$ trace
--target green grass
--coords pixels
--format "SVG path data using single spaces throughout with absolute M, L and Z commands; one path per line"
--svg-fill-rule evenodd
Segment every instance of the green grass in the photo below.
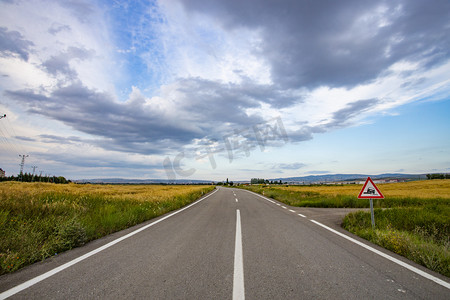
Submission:
M 450 207 L 441 205 L 419 208 L 406 208 L 378 209 L 374 210 L 376 226 L 375 230 L 372 229 L 371 224 L 370 213 L 361 211 L 349 214 L 344 218 L 342 226 L 347 230 L 357 235 L 407 258 L 430 269 L 446 276 L 450 277 Z
M 62 252 L 84 244 L 89 241 L 143 222 L 191 203 L 215 187 L 210 186 L 180 187 L 161 187 L 149 186 L 145 192 L 145 187 L 116 186 L 110 187 L 75 186 L 57 187 L 50 184 L 35 184 L 1 183 L 0 191 L 0 274 L 14 271 L 25 266 Z

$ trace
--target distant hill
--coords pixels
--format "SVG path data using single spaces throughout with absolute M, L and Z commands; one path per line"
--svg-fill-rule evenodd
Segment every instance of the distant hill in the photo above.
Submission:
M 354 174 L 338 174 L 314 175 L 295 177 L 278 178 L 268 179 L 271 181 L 277 181 L 281 180 L 284 182 L 303 182 L 307 183 L 322 182 L 352 181 L 364 181 L 369 176 L 373 179 L 396 179 L 413 180 L 426 179 L 426 174 L 408 174 L 389 173 L 385 174 L 376 175 Z M 135 179 L 113 178 L 100 178 L 96 179 L 87 179 L 73 180 L 73 182 L 78 183 L 108 184 L 211 184 L 215 180 L 202 180 L 180 179 L 175 180 L 163 179 Z M 237 183 L 244 183 L 250 181 L 234 181 Z
M 369 176 L 373 179 L 408 179 L 413 180 L 426 179 L 426 174 L 407 174 L 389 173 L 377 175 L 353 174 L 337 174 L 317 175 L 313 175 L 298 177 L 279 178 L 269 179 L 270 180 L 278 181 L 281 180 L 284 182 L 326 182 L 347 181 L 351 181 L 356 180 L 361 181 L 365 180 Z
M 73 182 L 78 183 L 82 183 L 105 184 L 209 184 L 213 181 L 207 180 L 200 180 L 180 179 L 176 180 L 162 179 L 134 179 L 112 178 L 101 178 L 97 179 L 87 179 L 73 180 Z

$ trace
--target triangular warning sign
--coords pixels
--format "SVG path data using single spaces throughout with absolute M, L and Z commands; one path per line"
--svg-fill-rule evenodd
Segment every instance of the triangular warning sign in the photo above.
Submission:
M 361 191 L 358 196 L 359 199 L 370 199 L 368 198 L 377 199 L 383 199 L 384 197 L 380 190 L 377 187 L 370 177 L 368 177 Z

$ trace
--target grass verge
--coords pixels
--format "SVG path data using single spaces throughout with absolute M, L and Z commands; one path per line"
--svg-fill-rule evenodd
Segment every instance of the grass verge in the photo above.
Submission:
M 42 183 L 27 183 L 5 182 L 0 184 L 0 251 L 0 274 L 8 273 L 51 256 L 84 244 L 89 241 L 132 226 L 182 207 L 194 201 L 204 194 L 212 190 L 214 186 L 179 186 L 85 185 L 58 185 Z
M 450 208 L 447 206 L 433 206 L 435 207 L 413 208 L 408 208 L 376 209 L 375 212 L 376 229 L 372 231 L 370 213 L 362 211 L 351 213 L 344 218 L 342 226 L 347 230 L 376 244 L 394 252 L 445 276 L 450 277 Z

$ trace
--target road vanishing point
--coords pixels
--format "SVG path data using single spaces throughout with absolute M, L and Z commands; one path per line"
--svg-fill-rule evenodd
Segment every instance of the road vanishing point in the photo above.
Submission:
M 272 199 L 244 190 L 228 188 L 218 188 L 190 205 L 129 229 L 108 236 L 15 272 L 0 277 L 0 299 L 242 299 L 450 299 L 450 279 L 348 233 L 339 226 L 334 212 L 344 212 L 339 210 L 289 207 Z

